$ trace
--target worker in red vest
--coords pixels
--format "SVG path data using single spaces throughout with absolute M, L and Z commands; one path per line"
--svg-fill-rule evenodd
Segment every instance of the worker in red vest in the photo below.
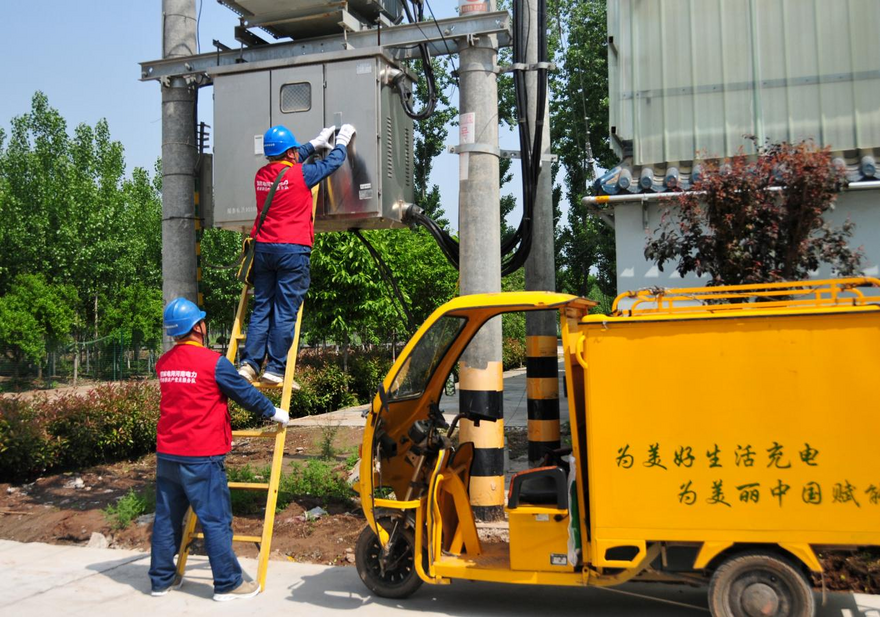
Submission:
M 347 124 L 341 127 L 335 139 L 335 147 L 321 160 L 305 162 L 317 150 L 328 149 L 336 127 L 325 128 L 317 137 L 301 147 L 290 130 L 283 126 L 273 126 L 264 134 L 263 149 L 269 162 L 258 171 L 255 178 L 256 210 L 257 214 L 251 234 L 256 243 L 253 266 L 254 302 L 238 373 L 252 382 L 256 381 L 264 359 L 268 354 L 268 361 L 261 380 L 264 385 L 278 385 L 282 383 L 289 349 L 293 340 L 297 312 L 310 285 L 310 255 L 314 240 L 313 200 L 311 189 L 339 168 L 346 159 L 348 145 L 355 133 L 355 128 Z M 258 225 L 267 196 L 279 175 L 286 168 L 284 175 L 278 184 L 262 226 Z
M 201 524 L 214 581 L 214 600 L 221 601 L 253 597 L 261 590 L 258 583 L 243 581 L 241 568 L 232 548 L 232 511 L 224 460 L 231 447 L 231 424 L 227 401 L 231 398 L 244 408 L 286 426 L 289 420 L 288 412 L 280 409 L 238 374 L 230 361 L 205 346 L 206 326 L 205 313 L 189 300 L 178 298 L 169 303 L 164 312 L 164 324 L 167 333 L 176 344 L 157 361 L 156 366 L 161 391 L 160 414 L 157 430 L 157 471 L 156 510 L 151 543 L 151 563 L 149 571 L 153 596 L 162 596 L 183 581 L 176 579 L 174 556 L 180 548 L 183 518 L 188 506 L 192 507 Z

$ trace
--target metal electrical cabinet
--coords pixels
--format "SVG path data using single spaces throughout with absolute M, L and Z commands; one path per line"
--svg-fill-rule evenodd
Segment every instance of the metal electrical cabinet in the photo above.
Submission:
M 401 226 L 402 205 L 413 202 L 413 121 L 405 115 L 397 89 L 390 84 L 390 77 L 401 72 L 396 64 L 377 49 L 353 57 L 351 51 L 340 54 L 322 54 L 320 58 L 308 57 L 220 67 L 214 73 L 214 226 L 239 231 L 250 230 L 256 215 L 253 181 L 255 172 L 267 162 L 262 152 L 262 136 L 271 125 L 282 124 L 289 128 L 302 144 L 313 138 L 326 126 L 350 123 L 358 132 L 349 145 L 346 163 L 320 186 L 315 227 L 317 232 L 345 230 L 352 228 L 384 228 Z

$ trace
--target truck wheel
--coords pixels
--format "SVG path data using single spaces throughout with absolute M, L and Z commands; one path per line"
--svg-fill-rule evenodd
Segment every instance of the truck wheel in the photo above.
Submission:
M 422 581 L 415 569 L 414 562 L 415 543 L 412 529 L 406 526 L 399 529 L 384 572 L 380 564 L 381 546 L 377 536 L 368 525 L 361 533 L 356 544 L 356 568 L 361 579 L 368 589 L 380 597 L 400 599 L 409 597 L 422 585 Z M 377 522 L 390 532 L 393 526 L 389 519 L 383 519 Z
M 727 560 L 713 574 L 708 590 L 710 611 L 714 617 L 812 617 L 816 609 L 811 588 L 803 574 L 784 558 L 770 553 L 756 552 L 738 555 Z

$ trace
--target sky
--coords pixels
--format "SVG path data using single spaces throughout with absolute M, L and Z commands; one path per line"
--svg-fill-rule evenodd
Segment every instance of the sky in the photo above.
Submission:
M 139 62 L 159 59 L 162 53 L 161 0 L 42 0 L 38 2 L 16 4 L 14 26 L 6 28 L 0 40 L 0 57 L 7 59 L 0 66 L 0 127 L 8 132 L 11 118 L 29 112 L 34 92 L 42 91 L 67 122 L 69 133 L 80 123 L 92 125 L 104 118 L 108 121 L 111 137 L 124 145 L 128 174 L 136 165 L 152 171 L 161 149 L 161 100 L 159 83 L 153 81 L 141 82 Z M 211 51 L 213 38 L 235 47 L 233 30 L 238 23 L 237 16 L 214 0 L 196 0 L 201 9 L 198 30 L 201 52 Z M 443 153 L 436 159 L 430 182 L 440 186 L 444 210 L 454 229 L 458 228 L 458 155 Z M 519 205 L 507 219 L 515 227 L 521 215 L 521 187 L 517 161 L 513 164 L 514 180 L 502 188 L 502 194 L 515 194 Z M 213 125 L 211 87 L 200 91 L 199 119 Z M 450 0 L 430 0 L 435 14 L 439 19 L 455 16 L 457 3 Z M 501 137 L 501 148 L 518 149 L 518 141 L 514 133 L 504 131 Z M 458 129 L 451 126 L 446 145 L 458 144 Z M 457 104 L 457 90 L 452 101 Z

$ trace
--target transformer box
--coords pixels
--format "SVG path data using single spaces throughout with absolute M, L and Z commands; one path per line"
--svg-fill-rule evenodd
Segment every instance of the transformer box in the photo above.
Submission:
M 401 226 L 402 205 L 413 202 L 413 122 L 404 112 L 398 89 L 392 82 L 404 70 L 386 54 L 377 48 L 360 52 L 346 51 L 219 67 L 211 72 L 214 85 L 214 226 L 237 231 L 249 231 L 256 215 L 253 180 L 256 172 L 266 162 L 262 147 L 263 134 L 271 126 L 280 124 L 290 129 L 300 143 L 307 143 L 326 126 L 350 123 L 358 132 L 349 145 L 347 159 L 343 166 L 322 183 L 319 191 L 315 225 L 316 232 L 345 230 L 352 228 L 384 228 Z M 404 74 L 405 92 L 409 92 L 413 80 Z

